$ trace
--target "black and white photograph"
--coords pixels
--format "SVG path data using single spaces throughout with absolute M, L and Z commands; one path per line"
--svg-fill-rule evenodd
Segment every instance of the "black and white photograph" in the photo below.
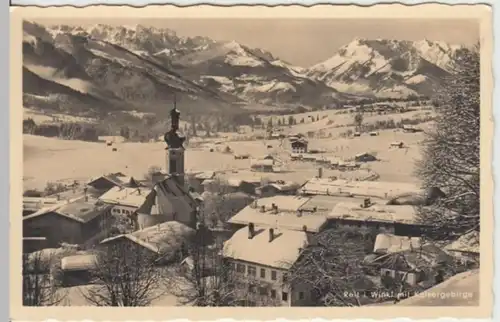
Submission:
M 387 310 L 424 307 L 480 307 L 481 262 L 491 268 L 493 258 L 480 256 L 481 229 L 492 232 L 492 184 L 490 163 L 492 132 L 485 132 L 492 124 L 482 121 L 492 108 L 484 103 L 482 78 L 485 41 L 480 18 L 353 17 L 307 18 L 212 18 L 91 16 L 87 15 L 22 18 L 22 139 L 22 214 L 11 215 L 22 220 L 22 305 L 26 307 L 344 307 L 372 307 Z

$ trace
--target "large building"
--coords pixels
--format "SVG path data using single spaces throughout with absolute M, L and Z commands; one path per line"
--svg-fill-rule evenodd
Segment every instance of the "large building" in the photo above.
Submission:
M 287 273 L 299 259 L 303 250 L 311 244 L 308 234 L 303 231 L 285 230 L 273 228 L 255 226 L 251 224 L 246 227 L 240 229 L 224 244 L 223 255 L 236 275 L 239 281 L 239 287 L 235 290 L 237 298 L 243 298 L 241 305 L 246 306 L 261 306 L 265 305 L 278 306 L 304 306 L 311 305 L 314 301 L 312 290 L 305 284 L 288 283 Z
M 47 208 L 42 209 L 30 215 L 23 217 L 23 237 L 46 237 L 45 246 L 57 248 L 63 243 L 74 244 L 93 244 L 106 236 L 110 228 L 110 221 L 111 207 L 107 205 L 98 205 L 92 201 L 81 200 L 75 202 L 62 204 Z

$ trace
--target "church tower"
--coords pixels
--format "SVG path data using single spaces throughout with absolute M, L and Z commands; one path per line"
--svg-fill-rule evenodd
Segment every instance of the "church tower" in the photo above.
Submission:
M 185 177 L 184 157 L 184 153 L 185 149 L 183 145 L 185 138 L 178 133 L 179 127 L 179 123 L 180 113 L 175 106 L 174 102 L 174 109 L 172 109 L 170 113 L 171 119 L 171 127 L 170 131 L 166 133 L 164 138 L 167 145 L 166 153 L 166 157 L 168 173 L 183 187 L 185 186 Z

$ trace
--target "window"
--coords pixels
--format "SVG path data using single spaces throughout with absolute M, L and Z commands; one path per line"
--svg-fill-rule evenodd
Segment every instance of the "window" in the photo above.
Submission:
M 268 292 L 267 288 L 263 287 L 259 287 L 259 294 L 262 295 L 267 295 L 268 293 Z
M 254 266 L 248 266 L 248 275 L 251 276 L 255 277 L 256 275 L 256 267 Z
M 288 275 L 284 274 L 283 273 L 282 278 L 283 283 L 286 283 L 287 281 L 287 276 Z
M 261 268 L 260 271 L 260 276 L 261 278 L 265 278 L 266 276 L 266 270 L 263 268 Z
M 240 273 L 245 273 L 245 265 L 241 264 L 237 264 L 237 272 Z
M 303 300 L 304 298 L 304 293 L 303 292 L 299 292 L 299 300 Z
M 276 297 L 276 290 L 271 290 L 271 298 L 275 299 Z
M 271 279 L 275 281 L 276 279 L 277 281 L 277 272 L 273 270 L 272 272 L 271 270 Z
M 249 292 L 252 293 L 256 293 L 256 286 L 254 285 L 249 285 L 248 288 Z
M 282 292 L 282 301 L 288 301 L 288 293 L 286 292 Z
M 171 158 L 169 162 L 169 172 L 172 173 L 177 173 L 177 164 L 176 159 L 172 158 Z

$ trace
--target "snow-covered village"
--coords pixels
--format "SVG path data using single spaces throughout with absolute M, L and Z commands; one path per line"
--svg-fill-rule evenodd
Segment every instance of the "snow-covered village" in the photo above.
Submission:
M 478 26 L 473 24 L 452 37 L 444 32 L 455 27 L 432 21 L 370 28 L 367 21 L 340 37 L 329 31 L 329 38 L 339 38 L 325 49 L 312 41 L 313 22 L 280 25 L 265 32 L 245 33 L 252 21 L 216 23 L 141 20 L 126 24 L 108 19 L 91 24 L 83 19 L 64 20 L 24 20 L 23 25 L 23 104 L 22 293 L 24 306 L 358 307 L 365 306 L 479 306 L 480 230 L 480 85 Z M 276 31 L 294 33 L 308 51 L 280 44 Z

